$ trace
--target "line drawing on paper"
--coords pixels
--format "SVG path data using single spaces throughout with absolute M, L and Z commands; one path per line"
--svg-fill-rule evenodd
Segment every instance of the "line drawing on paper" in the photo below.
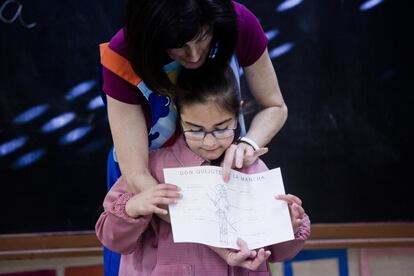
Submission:
M 238 231 L 228 219 L 228 214 L 230 210 L 231 206 L 228 198 L 227 189 L 226 185 L 220 184 L 215 185 L 215 198 L 211 198 L 208 194 L 207 196 L 213 204 L 215 208 L 215 213 L 218 219 L 219 229 L 219 237 L 221 242 L 225 244 L 229 244 L 229 226 L 236 234 Z
M 201 174 L 195 173 L 191 176 L 180 174 L 180 169 L 170 169 L 165 172 L 165 180 L 178 185 L 182 188 L 183 198 L 178 203 L 170 206 L 170 210 L 174 242 L 195 242 L 218 247 L 238 249 L 237 238 L 243 239 L 253 249 L 289 240 L 294 239 L 288 207 L 277 203 L 272 195 L 284 193 L 278 190 L 283 183 L 280 174 L 280 169 L 270 171 L 257 176 L 249 176 L 240 172 L 238 177 L 234 177 L 230 183 L 224 183 L 219 174 L 208 168 Z M 185 169 L 197 171 L 198 167 Z

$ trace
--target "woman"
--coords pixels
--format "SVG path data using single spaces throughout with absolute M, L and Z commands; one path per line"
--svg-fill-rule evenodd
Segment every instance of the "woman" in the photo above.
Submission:
M 162 66 L 168 63 L 170 57 L 186 68 L 196 68 L 206 63 L 223 69 L 235 49 L 239 64 L 243 67 L 248 85 L 255 99 L 264 107 L 253 119 L 246 136 L 261 147 L 267 144 L 283 125 L 287 117 L 287 108 L 282 98 L 275 73 L 267 51 L 267 40 L 256 18 L 243 6 L 232 1 L 182 0 L 142 0 L 129 2 L 126 27 L 119 31 L 110 42 L 109 48 L 129 61 L 137 75 L 152 90 L 160 91 L 173 90 L 173 85 L 162 70 Z M 122 173 L 127 180 L 128 186 L 131 190 L 141 190 L 156 184 L 147 172 L 148 141 L 147 128 L 150 124 L 151 111 L 144 98 L 137 88 L 114 73 L 103 64 L 103 89 L 107 96 L 109 121 L 116 150 Z M 234 164 L 239 168 L 244 164 L 252 163 L 256 158 L 252 158 L 254 149 L 245 143 L 240 143 L 228 150 L 223 167 L 228 170 Z M 207 58 L 210 54 L 218 43 L 218 48 L 215 58 Z M 172 139 L 166 139 L 165 144 L 171 144 Z
M 249 129 L 242 142 L 228 148 L 223 162 L 224 178 L 228 179 L 231 166 L 238 168 L 252 164 L 265 150 L 261 150 L 282 127 L 287 117 L 287 109 L 279 88 L 276 75 L 267 51 L 267 39 L 256 17 L 241 4 L 227 0 L 129 0 L 127 8 L 126 25 L 111 40 L 109 44 L 101 45 L 101 56 L 103 83 L 103 90 L 106 95 L 109 121 L 116 154 L 110 154 L 108 161 L 108 188 L 117 180 L 121 171 L 128 189 L 132 192 L 142 191 L 152 187 L 158 183 L 150 174 L 148 168 L 148 149 L 171 145 L 177 136 L 176 125 L 176 113 L 171 100 L 175 91 L 174 79 L 180 65 L 191 70 L 203 66 L 212 66 L 217 70 L 224 70 L 235 52 L 239 65 L 243 67 L 248 85 L 257 102 L 262 106 L 262 110 L 255 115 Z

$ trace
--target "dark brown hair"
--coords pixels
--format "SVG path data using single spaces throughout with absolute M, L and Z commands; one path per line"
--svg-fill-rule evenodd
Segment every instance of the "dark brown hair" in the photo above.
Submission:
M 175 87 L 163 70 L 163 66 L 169 61 L 167 50 L 173 48 L 179 48 L 201 34 L 204 26 L 213 32 L 211 47 L 218 44 L 218 51 L 215 58 L 206 60 L 205 65 L 208 64 L 218 70 L 224 70 L 235 50 L 237 39 L 237 33 L 236 16 L 232 2 L 228 0 L 129 0 L 127 5 L 126 30 L 127 53 L 130 62 L 134 70 L 151 90 L 158 93 L 168 95 L 167 91 L 172 91 L 173 95 Z
M 177 84 L 178 90 L 175 98 L 175 102 L 179 113 L 183 106 L 194 104 L 203 104 L 213 102 L 220 109 L 236 115 L 236 118 L 240 111 L 240 99 L 238 91 L 238 84 L 234 74 L 229 66 L 223 73 L 216 70 L 210 70 L 205 67 L 201 68 L 192 70 L 186 69 L 182 69 L 177 80 Z

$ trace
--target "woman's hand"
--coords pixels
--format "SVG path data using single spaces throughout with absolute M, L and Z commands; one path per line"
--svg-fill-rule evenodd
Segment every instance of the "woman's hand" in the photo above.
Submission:
M 295 234 L 297 233 L 303 222 L 303 217 L 305 213 L 305 212 L 302 206 L 302 202 L 300 198 L 296 196 L 289 194 L 285 195 L 279 195 L 274 198 L 278 199 L 283 200 L 287 202 L 288 204 L 293 230 Z
M 126 213 L 131 217 L 135 218 L 139 216 L 143 216 L 151 214 L 156 214 L 161 216 L 169 214 L 167 210 L 160 207 L 159 205 L 166 205 L 176 203 L 179 198 L 181 198 L 180 189 L 179 187 L 175 185 L 162 183 L 155 186 L 137 194 L 134 196 L 126 203 L 125 208 Z
M 240 169 L 244 166 L 248 166 L 252 164 L 262 155 L 268 152 L 268 148 L 260 148 L 255 151 L 251 145 L 244 143 L 232 144 L 226 151 L 224 159 L 222 164 L 223 172 L 223 177 L 224 181 L 228 181 L 230 177 L 230 171 L 232 168 L 236 168 Z
M 223 248 L 209 247 L 227 262 L 227 264 L 231 266 L 237 266 L 254 271 L 265 261 L 268 259 L 271 254 L 271 252 L 262 248 L 257 251 L 248 249 L 247 245 L 240 237 L 237 241 L 238 246 L 239 245 L 240 249 L 239 251 L 231 249 Z

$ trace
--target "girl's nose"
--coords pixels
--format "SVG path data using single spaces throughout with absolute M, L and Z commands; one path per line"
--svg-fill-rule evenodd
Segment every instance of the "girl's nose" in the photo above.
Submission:
M 215 146 L 216 142 L 216 138 L 214 137 L 212 133 L 208 133 L 208 135 L 207 133 L 203 140 L 203 144 L 209 147 Z

